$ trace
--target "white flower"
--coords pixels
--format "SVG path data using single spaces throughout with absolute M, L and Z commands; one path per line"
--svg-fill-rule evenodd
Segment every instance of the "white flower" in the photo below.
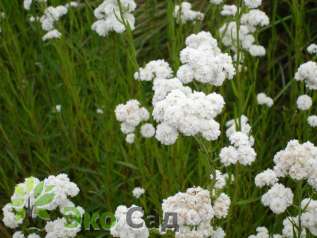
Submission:
M 299 220 L 300 220 L 298 216 L 296 217 L 288 217 L 283 220 L 283 228 L 282 233 L 283 237 L 288 238 L 293 238 L 295 237 L 304 238 L 308 237 L 306 235 L 306 230 L 304 229 L 303 228 L 300 235 L 298 234 L 299 232 L 297 227 L 299 227 Z M 295 235 L 294 233 L 295 231 Z
M 278 182 L 278 179 L 274 171 L 270 169 L 268 169 L 262 172 L 257 175 L 256 175 L 255 179 L 255 183 L 257 187 L 271 186 Z
M 25 10 L 30 10 L 32 4 L 32 0 L 24 0 L 23 5 Z
M 253 34 L 257 29 L 259 27 L 267 26 L 269 23 L 269 19 L 267 15 L 263 12 L 255 9 L 243 14 L 240 21 L 239 27 L 237 27 L 237 22 L 233 21 L 225 23 L 219 30 L 219 32 L 222 37 L 222 42 L 225 46 L 230 47 L 233 52 L 237 55 L 238 48 L 243 49 L 248 52 L 253 56 L 257 57 L 264 56 L 266 51 L 264 47 L 260 45 L 256 44 L 256 40 Z M 243 52 L 239 52 L 242 56 L 239 61 L 243 60 Z M 239 29 L 239 32 L 236 31 Z
M 212 234 L 211 238 L 223 238 L 225 237 L 225 233 L 223 229 L 220 227 L 215 230 L 212 230 Z
M 245 5 L 250 8 L 256 8 L 260 6 L 261 6 L 262 2 L 262 0 L 244 0 Z
M 238 46 L 238 41 L 237 34 L 238 36 L 237 30 L 237 26 L 236 22 L 232 21 L 223 25 L 219 30 L 221 36 L 223 36 L 222 41 L 225 46 L 229 47 L 235 52 L 237 52 Z M 240 25 L 239 32 L 239 44 L 243 49 L 247 50 L 255 43 L 255 39 L 253 35 L 250 33 L 252 33 L 248 27 L 244 25 Z
M 47 233 L 45 237 L 46 238 L 74 238 L 80 230 L 80 228 L 73 228 L 71 229 L 66 226 L 67 223 L 65 218 L 59 218 L 53 221 L 48 221 L 45 227 L 45 230 Z
M 250 56 L 259 57 L 265 56 L 266 52 L 266 50 L 263 46 L 259 45 L 252 45 L 249 49 L 249 53 L 252 55 Z
M 70 205 L 68 197 L 74 197 L 78 195 L 79 191 L 80 191 L 78 187 L 75 183 L 71 182 L 67 174 L 60 174 L 56 176 L 50 176 L 44 180 L 44 184 L 47 186 L 54 186 L 53 190 L 55 194 L 55 197 L 53 201 L 47 208 L 48 210 L 52 210 L 59 206 Z
M 182 65 L 179 69 L 180 72 L 177 72 L 177 75 L 183 83 L 188 83 L 194 80 L 198 81 L 202 83 L 206 83 L 211 84 L 217 86 L 221 86 L 226 79 L 230 80 L 234 78 L 235 72 L 235 68 L 234 68 L 231 56 L 225 53 L 222 53 L 218 46 L 216 39 L 214 39 L 210 33 L 202 31 L 197 34 L 192 34 L 186 38 L 186 47 L 180 53 L 180 58 Z
M 257 234 L 255 235 L 251 235 L 247 237 L 249 238 L 270 238 L 269 232 L 266 227 L 257 227 L 256 230 Z
M 34 233 L 32 234 L 30 234 L 26 237 L 29 238 L 42 238 L 40 236 Z
M 215 213 L 215 217 L 220 218 L 224 218 L 228 215 L 228 211 L 231 203 L 229 196 L 224 193 L 221 193 L 217 199 L 215 201 L 213 205 L 214 213 Z
M 257 9 L 252 9 L 254 10 L 250 10 L 248 13 L 244 13 L 241 17 L 241 24 L 245 25 L 249 28 L 251 32 L 253 32 L 255 31 L 257 27 L 261 27 L 268 26 L 270 22 L 270 20 L 266 13 L 262 11 Z
M 135 140 L 135 134 L 133 133 L 128 134 L 126 135 L 126 139 L 125 139 L 128 144 L 133 144 Z
M 126 29 L 126 24 L 128 24 L 132 31 L 135 27 L 135 19 L 132 13 L 136 7 L 136 3 L 132 0 L 120 0 L 120 7 L 117 0 L 104 0 L 104 2 L 99 5 L 94 11 L 94 14 L 97 19 L 92 26 L 92 30 L 101 36 L 106 37 L 109 33 L 109 32 L 113 31 L 117 33 L 123 33 Z M 122 11 L 121 13 L 120 8 Z
M 25 10 L 29 11 L 31 8 L 32 2 L 33 4 L 33 0 L 28 0 L 24 0 L 23 2 L 23 6 Z M 45 3 L 48 1 L 46 0 L 34 0 L 35 1 L 37 1 L 39 3 Z
M 308 124 L 312 127 L 317 127 L 317 115 L 310 115 L 307 119 Z
M 80 3 L 75 1 L 71 1 L 71 2 L 65 4 L 64 6 L 68 8 L 78 8 L 80 5 Z
M 134 74 L 134 78 L 137 80 L 144 81 L 150 81 L 158 79 L 168 79 L 172 77 L 173 73 L 171 68 L 167 62 L 163 60 L 154 60 L 156 61 L 151 61 L 142 68 L 138 68 L 140 69 Z
M 140 107 L 140 105 L 139 101 L 133 99 L 128 101 L 127 100 L 126 104 L 120 104 L 116 107 L 115 112 L 116 119 L 121 123 L 121 131 L 125 134 L 131 134 L 140 123 L 149 119 L 149 112 L 144 107 Z M 131 135 L 130 138 L 131 140 Z
M 161 123 L 157 125 L 156 133 L 155 136 L 157 140 L 159 140 L 162 144 L 167 145 L 171 145 L 175 143 L 177 139 L 178 135 L 178 134 L 177 130 L 173 127 L 172 127 L 165 123 Z
M 210 179 L 214 181 L 214 188 L 219 189 L 223 189 L 225 186 L 227 181 L 226 181 L 228 178 L 228 174 L 224 174 L 220 171 L 219 170 L 215 170 L 215 172 L 211 174 L 210 175 Z
M 275 214 L 279 214 L 284 212 L 288 207 L 292 205 L 294 196 L 291 189 L 290 188 L 286 188 L 283 184 L 276 183 L 262 196 L 261 201 L 263 205 L 269 207 Z
M 97 114 L 104 114 L 104 110 L 101 108 L 97 108 L 96 111 Z
M 177 224 L 179 229 L 175 234 L 175 238 L 224 238 L 225 234 L 222 228 L 219 227 L 215 228 L 211 226 L 211 223 L 215 217 L 215 214 L 220 217 L 226 216 L 228 209 L 230 205 L 230 198 L 223 194 L 218 197 L 215 202 L 215 211 L 211 203 L 210 192 L 199 187 L 194 187 L 187 189 L 186 193 L 180 192 L 164 200 L 162 205 L 163 215 L 169 213 L 177 213 Z
M 62 35 L 58 30 L 54 29 L 55 30 L 52 30 L 46 33 L 42 38 L 43 41 L 46 41 L 52 39 L 60 39 Z
M 300 81 L 305 81 L 306 87 L 312 90 L 316 90 L 317 88 L 317 63 L 310 61 L 301 65 L 295 75 L 295 80 Z
M 116 222 L 114 226 L 112 226 L 110 232 L 113 237 L 126 238 L 131 238 L 135 237 L 140 238 L 148 238 L 149 236 L 149 231 L 145 224 L 144 220 L 142 218 L 144 213 L 138 210 L 134 211 L 132 210 L 132 220 L 133 224 L 139 224 L 143 225 L 139 228 L 135 228 L 130 226 L 127 222 L 127 214 L 129 211 L 129 209 L 136 209 L 138 207 L 134 205 L 133 205 L 129 208 L 125 206 L 122 205 L 117 207 L 115 214 Z
M 221 95 L 214 93 L 207 95 L 201 92 L 194 92 L 187 95 L 183 92 L 179 90 L 174 90 L 168 94 L 165 99 L 160 101 L 154 105 L 154 109 L 152 114 L 154 119 L 158 122 L 163 124 L 157 126 L 156 138 L 164 144 L 168 141 L 170 143 L 174 143 L 177 137 L 178 132 L 179 132 L 186 136 L 194 136 L 199 134 L 207 140 L 216 140 L 220 134 L 220 125 L 213 118 L 220 114 L 224 105 L 224 101 Z M 171 136 L 172 140 L 166 139 Z
M 224 5 L 222 11 L 219 13 L 223 16 L 234 16 L 237 12 L 237 6 L 235 5 Z
M 153 125 L 149 123 L 147 123 L 141 126 L 141 135 L 145 138 L 150 138 L 154 136 L 155 134 L 155 129 Z
M 31 23 L 35 22 L 40 21 L 40 18 L 36 16 L 30 16 L 29 20 Z
M 230 140 L 231 146 L 223 147 L 221 150 L 219 155 L 221 163 L 225 166 L 229 166 L 238 162 L 243 165 L 250 165 L 255 161 L 256 157 L 256 152 L 252 147 L 254 143 L 254 140 L 252 136 L 250 136 L 251 128 L 248 123 L 248 119 L 246 116 L 242 115 L 240 119 L 231 120 L 226 123 L 227 129 L 226 134 L 229 140 Z M 242 131 L 237 131 L 236 125 L 240 124 L 240 130 Z
M 312 104 L 312 98 L 310 96 L 306 95 L 302 95 L 298 97 L 296 103 L 297 103 L 297 107 L 298 109 L 303 111 L 308 110 L 311 108 Z
M 14 233 L 12 237 L 13 238 L 25 238 L 24 234 L 20 231 L 18 231 Z
M 257 103 L 260 105 L 266 105 L 268 107 L 272 107 L 273 103 L 274 103 L 272 98 L 268 97 L 265 93 L 259 93 L 257 96 Z
M 153 83 L 153 88 L 154 94 L 152 99 L 152 103 L 154 107 L 159 101 L 161 101 L 166 98 L 167 95 L 172 91 L 177 89 L 182 91 L 186 95 L 192 92 L 191 88 L 184 86 L 183 85 L 181 81 L 177 78 L 173 78 L 169 79 L 156 79 Z
M 138 199 L 142 196 L 145 192 L 144 188 L 140 187 L 135 187 L 132 192 L 133 196 L 134 197 Z
M 307 229 L 315 236 L 317 235 L 317 201 L 310 198 L 305 198 L 307 199 L 303 199 L 301 203 L 301 207 L 303 212 L 301 215 L 301 220 L 303 227 L 305 227 Z
M 252 146 L 253 144 L 253 137 L 252 139 L 250 135 L 251 131 L 251 127 L 249 123 L 248 122 L 248 118 L 244 115 L 243 114 L 240 118 L 236 118 L 228 121 L 226 124 L 227 129 L 226 131 L 226 135 L 228 138 L 232 137 L 230 136 L 238 131 L 237 125 L 239 125 L 239 131 L 245 134 L 250 136 L 249 140 Z
M 317 44 L 312 44 L 308 46 L 307 51 L 309 54 L 313 55 L 317 55 Z
M 278 177 L 282 177 L 289 176 L 293 179 L 298 180 L 305 179 L 314 178 L 314 167 L 316 167 L 317 159 L 317 149 L 312 143 L 308 142 L 301 144 L 296 140 L 292 140 L 288 142 L 287 147 L 283 150 L 279 151 L 274 157 L 274 170 Z
M 187 189 L 186 193 L 179 192 L 173 196 L 163 200 L 162 206 L 163 214 L 165 214 L 170 212 L 177 213 L 177 218 L 178 218 L 177 222 L 181 230 L 185 226 L 197 226 L 205 222 L 210 222 L 214 216 L 214 212 L 213 208 L 211 204 L 210 194 L 208 190 L 205 190 L 199 187 L 196 187 Z
M 3 218 L 2 220 L 5 225 L 6 226 L 12 229 L 14 229 L 16 228 L 23 223 L 23 219 L 16 219 L 16 215 L 13 208 L 11 204 L 7 204 L 2 208 L 3 214 Z
M 210 0 L 210 2 L 211 4 L 218 5 L 222 3 L 224 1 L 222 0 Z
M 61 112 L 62 106 L 59 104 L 55 106 L 55 111 L 57 112 Z
M 51 7 L 46 8 L 44 13 L 42 17 L 40 19 L 41 25 L 43 30 L 49 32 L 54 30 L 55 29 L 54 25 L 56 21 L 57 21 L 63 16 L 67 14 L 68 10 L 65 6 L 58 6 L 54 7 L 50 6 Z
M 192 7 L 191 3 L 185 1 L 180 4 L 182 5 L 176 5 L 174 11 L 174 16 L 177 20 L 177 21 L 181 23 L 185 23 L 191 21 L 199 20 L 203 20 L 204 16 L 204 14 L 198 11 L 195 11 L 191 9 Z
M 232 146 L 227 146 L 229 147 L 223 147 L 221 150 L 219 155 L 221 163 L 225 166 L 230 166 L 228 165 L 236 164 L 238 162 L 239 156 L 238 152 L 236 148 Z

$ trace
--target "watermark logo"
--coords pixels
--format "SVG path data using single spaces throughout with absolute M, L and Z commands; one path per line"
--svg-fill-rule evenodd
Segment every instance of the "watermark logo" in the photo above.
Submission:
M 83 230 L 93 230 L 97 231 L 101 230 L 108 231 L 115 225 L 117 221 L 113 212 L 102 212 L 98 211 L 91 213 L 85 212 L 83 215 L 79 213 L 77 209 L 69 208 L 65 208 L 64 212 L 64 216 L 67 222 L 66 227 L 71 228 L 81 226 Z M 159 217 L 154 215 L 150 215 L 143 218 L 144 222 L 137 223 L 135 218 L 133 219 L 137 213 L 143 213 L 143 208 L 134 206 L 128 209 L 126 215 L 126 224 L 134 229 L 141 229 L 145 225 L 149 228 L 155 228 L 160 227 L 160 232 L 165 232 L 168 230 L 179 231 L 179 226 L 177 220 L 177 213 L 169 212 L 165 213 L 161 223 Z

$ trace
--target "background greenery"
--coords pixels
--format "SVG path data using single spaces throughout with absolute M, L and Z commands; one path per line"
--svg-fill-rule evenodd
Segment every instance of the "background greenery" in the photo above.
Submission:
M 217 142 L 207 143 L 198 138 L 180 138 L 174 146 L 162 146 L 154 139 L 145 140 L 138 136 L 134 145 L 126 144 L 113 112 L 116 105 L 136 97 L 149 108 L 152 94 L 151 85 L 133 80 L 133 74 L 136 69 L 136 62 L 141 66 L 150 60 L 164 58 L 176 69 L 179 64 L 178 53 L 184 46 L 184 39 L 191 33 L 207 30 L 215 35 L 225 19 L 219 15 L 220 8 L 209 4 L 207 0 L 194 1 L 194 8 L 207 13 L 203 23 L 176 25 L 172 15 L 174 2 L 170 0 L 149 0 L 139 1 L 136 13 L 136 30 L 132 34 L 111 34 L 105 38 L 100 37 L 89 29 L 94 21 L 93 10 L 101 1 L 85 0 L 83 8 L 71 10 L 60 22 L 58 27 L 63 33 L 62 39 L 43 43 L 41 39 L 43 32 L 39 25 L 29 23 L 27 13 L 23 8 L 20 0 L 1 0 L 0 9 L 6 13 L 6 19 L 0 21 L 2 32 L 0 36 L 0 194 L 0 208 L 8 201 L 16 183 L 31 175 L 42 178 L 52 174 L 66 172 L 82 191 L 75 201 L 89 211 L 114 211 L 117 205 L 123 204 L 130 205 L 134 203 L 144 206 L 146 214 L 160 214 L 161 200 L 192 185 L 206 186 L 209 182 L 210 168 L 209 163 L 219 168 L 218 153 L 227 142 L 224 133 Z M 215 89 L 202 85 L 193 86 L 208 93 L 214 90 L 221 92 L 226 101 L 226 109 L 218 119 L 224 128 L 225 121 L 242 113 L 249 117 L 256 143 L 257 161 L 250 167 L 239 166 L 223 170 L 236 175 L 236 180 L 227 190 L 233 201 L 229 217 L 222 225 L 225 229 L 228 237 L 245 237 L 254 232 L 257 225 L 266 225 L 273 231 L 279 232 L 283 216 L 274 216 L 258 202 L 263 191 L 254 187 L 254 176 L 272 164 L 273 155 L 285 146 L 289 139 L 295 138 L 317 142 L 317 132 L 306 124 L 307 115 L 317 112 L 315 106 L 307 113 L 299 113 L 296 109 L 296 97 L 305 92 L 304 86 L 292 80 L 298 65 L 309 59 L 305 49 L 312 42 L 317 42 L 317 4 L 315 0 L 264 0 L 263 9 L 271 17 L 271 25 L 262 30 L 258 39 L 267 49 L 267 56 L 261 59 L 247 58 L 245 64 L 249 70 L 233 83 L 227 81 L 223 87 Z M 277 99 L 272 109 L 256 106 L 256 94 L 262 91 Z M 146 188 L 146 193 L 140 201 L 133 200 L 131 192 L 136 185 Z M 108 232 L 85 233 L 82 237 L 108 237 Z M 0 222 L 0 237 L 10 237 L 8 230 Z M 54 109 L 57 104 L 62 104 L 62 113 L 55 113 Z M 103 108 L 104 114 L 96 114 L 96 108 Z M 237 87 L 239 95 L 235 95 L 232 87 Z M 57 0 L 49 2 L 56 4 L 66 2 Z M 309 92 L 317 103 L 316 96 Z

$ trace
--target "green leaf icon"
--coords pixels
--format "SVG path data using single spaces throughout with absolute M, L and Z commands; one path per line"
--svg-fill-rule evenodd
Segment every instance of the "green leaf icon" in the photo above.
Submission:
M 26 215 L 26 211 L 24 209 L 20 209 L 16 211 L 16 213 L 15 217 L 16 221 L 20 221 L 24 219 Z
M 27 192 L 31 192 L 35 186 L 36 184 L 36 179 L 34 177 L 30 177 L 30 178 L 25 179 L 26 190 Z
M 42 207 L 40 206 L 45 206 L 52 202 L 54 200 L 55 196 L 55 194 L 53 193 L 47 193 L 49 194 L 45 194 L 39 197 L 35 202 L 35 206 Z
M 12 199 L 11 202 L 12 206 L 15 207 L 23 207 L 25 204 L 25 199 L 23 198 L 21 199 Z
M 41 196 L 41 194 L 43 191 L 44 186 L 44 182 L 43 181 L 41 182 L 36 186 L 34 190 L 34 195 L 36 199 L 40 194 Z
M 36 215 L 40 218 L 44 220 L 50 220 L 50 217 L 47 211 L 48 210 L 38 209 L 36 211 Z
M 17 185 L 16 185 L 14 193 L 14 195 L 18 196 L 22 197 L 20 196 L 25 196 L 26 193 L 24 189 L 24 184 L 19 184 Z

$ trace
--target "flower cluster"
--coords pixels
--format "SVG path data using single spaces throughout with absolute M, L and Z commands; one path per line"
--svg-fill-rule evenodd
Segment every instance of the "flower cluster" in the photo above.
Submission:
M 218 46 L 216 38 L 215 40 L 210 33 L 202 31 L 202 32 L 188 36 L 186 40 L 186 48 L 183 49 L 180 54 L 180 59 L 182 64 L 177 73 L 177 77 L 185 84 L 189 83 L 195 80 L 202 83 L 206 83 L 217 86 L 221 86 L 226 79 L 232 79 L 235 74 L 235 69 L 233 65 L 232 58 L 227 54 L 222 53 Z
M 192 10 L 192 6 L 191 3 L 183 1 L 180 5 L 176 5 L 174 11 L 174 16 L 179 23 L 183 24 L 187 22 L 199 20 L 199 21 L 203 20 L 204 16 L 204 14 L 198 11 L 196 11 Z
M 287 208 L 293 204 L 293 198 L 294 196 L 291 189 L 284 186 L 283 184 L 276 183 L 262 196 L 261 201 L 263 205 L 269 207 L 275 214 L 279 214 L 284 212 Z
M 141 187 L 135 187 L 132 192 L 133 196 L 134 197 L 138 199 L 145 193 L 145 189 Z
M 241 118 L 235 119 L 228 121 L 226 125 L 227 127 L 226 134 L 229 140 L 231 145 L 226 147 L 222 148 L 219 155 L 221 163 L 225 166 L 227 166 L 238 163 L 238 162 L 243 165 L 249 165 L 255 161 L 256 157 L 256 153 L 253 147 L 254 143 L 254 138 L 250 135 L 251 131 L 251 127 L 248 123 L 248 118 L 242 114 Z
M 297 71 L 295 75 L 295 80 L 300 81 L 304 81 L 306 85 L 307 88 L 313 90 L 317 90 L 317 63 L 312 61 L 309 61 L 301 65 L 300 66 Z
M 210 0 L 210 3 L 215 5 L 219 5 L 219 4 L 223 3 L 223 0 Z
M 30 22 L 32 22 L 39 21 L 41 25 L 42 30 L 46 32 L 46 33 L 42 38 L 43 41 L 45 41 L 56 38 L 60 38 L 62 35 L 60 31 L 56 29 L 56 23 L 64 16 L 68 13 L 68 9 L 71 8 L 75 8 L 79 6 L 79 3 L 75 1 L 70 2 L 63 5 L 54 6 L 50 6 L 46 7 L 42 16 L 31 16 L 30 18 Z M 26 10 L 30 10 L 33 1 L 31 0 L 24 0 L 24 7 Z M 37 0 L 38 3 L 42 3 L 46 5 L 47 1 L 48 0 Z
M 68 8 L 64 6 L 59 6 L 55 7 L 49 6 L 45 11 L 43 15 L 40 19 L 41 24 L 43 31 L 44 29 L 47 33 L 42 37 L 43 41 L 45 41 L 54 38 L 59 38 L 61 37 L 61 33 L 55 28 L 55 22 L 56 22 L 63 16 L 67 14 L 68 10 Z
M 219 189 L 223 189 L 226 185 L 228 180 L 229 180 L 229 175 L 227 173 L 223 174 L 220 170 L 215 170 L 210 176 L 210 178 L 213 182 L 213 188 L 219 190 Z M 232 178 L 231 179 L 232 181 Z
M 252 56 L 257 57 L 264 56 L 266 52 L 264 47 L 256 43 L 256 39 L 254 35 L 258 28 L 266 26 L 269 24 L 269 18 L 266 13 L 258 9 L 248 9 L 248 11 L 242 14 L 240 20 L 239 27 L 236 21 L 231 21 L 224 24 L 219 30 L 220 34 L 222 37 L 222 42 L 225 46 L 230 47 L 233 52 L 238 53 L 238 49 L 241 48 L 250 53 Z M 248 8 L 256 8 L 261 5 L 261 1 L 245 0 L 245 3 Z M 237 10 L 232 6 L 230 7 L 224 7 L 222 15 L 235 15 Z
M 272 211 L 278 214 L 284 212 L 288 207 L 292 205 L 293 195 L 291 189 L 285 187 L 280 183 L 278 183 L 280 178 L 289 177 L 296 181 L 305 180 L 315 189 L 317 189 L 317 148 L 312 143 L 308 142 L 301 144 L 296 140 L 291 140 L 285 149 L 278 152 L 274 157 L 274 165 L 273 169 L 267 169 L 256 176 L 255 183 L 257 187 L 272 186 L 268 192 L 262 196 L 262 202 L 265 206 L 269 206 Z
M 135 19 L 132 13 L 136 8 L 136 4 L 134 0 L 105 0 L 94 10 L 94 14 L 97 20 L 93 23 L 92 28 L 97 34 L 103 37 L 107 36 L 111 32 L 113 31 L 117 33 L 123 33 L 126 29 L 127 25 L 133 31 L 135 27 Z
M 144 81 L 156 81 L 156 79 L 168 79 L 172 78 L 173 74 L 173 72 L 171 68 L 167 62 L 163 60 L 154 60 L 156 61 L 151 61 L 147 63 L 145 67 L 141 67 L 134 75 L 135 80 Z
M 302 200 L 301 205 L 302 213 L 300 217 L 301 222 L 304 228 L 305 227 L 311 233 L 315 236 L 317 236 L 317 201 L 309 198 L 306 198 Z
M 232 16 L 236 15 L 237 11 L 238 10 L 236 5 L 224 5 L 222 11 L 219 13 L 223 16 Z
M 312 55 L 317 55 L 317 44 L 312 44 L 307 47 L 307 52 Z
M 301 144 L 296 140 L 291 140 L 287 145 L 286 149 L 278 152 L 274 157 L 274 170 L 278 177 L 284 177 L 288 176 L 295 180 L 301 180 L 305 179 L 311 186 L 317 190 L 317 148 L 310 142 L 308 142 Z
M 156 138 L 163 144 L 167 145 L 174 144 L 177 138 L 179 133 L 181 133 L 186 136 L 194 136 L 199 134 L 207 140 L 216 140 L 220 134 L 220 125 L 214 119 L 222 110 L 224 106 L 224 101 L 221 95 L 213 93 L 207 95 L 201 92 L 184 93 L 182 90 L 174 90 L 166 96 L 166 98 L 158 102 L 154 105 L 153 118 L 159 123 L 156 132 Z
M 150 116 L 149 113 L 146 108 L 142 107 L 140 107 L 140 105 L 139 101 L 132 99 L 128 101 L 127 100 L 126 104 L 120 104 L 116 107 L 115 112 L 116 119 L 121 123 L 121 132 L 127 135 L 126 140 L 129 143 L 133 143 L 135 135 L 134 134 L 136 128 L 141 122 L 146 121 L 148 120 Z M 151 131 L 155 129 L 153 128 L 144 128 L 143 126 L 143 133 L 148 136 L 151 134 L 155 134 Z
M 274 102 L 272 98 L 268 96 L 264 93 L 261 93 L 257 94 L 257 103 L 260 105 L 266 105 L 268 107 L 272 107 L 272 106 Z
M 278 178 L 275 172 L 271 169 L 266 169 L 266 170 L 258 174 L 255 178 L 255 182 L 256 186 L 261 188 L 265 186 L 272 186 L 278 182 Z
M 113 237 L 126 238 L 132 238 L 136 237 L 141 238 L 145 238 L 149 237 L 149 231 L 143 219 L 142 220 L 143 214 L 144 213 L 139 210 L 137 210 L 132 213 L 131 222 L 134 224 L 141 224 L 143 225 L 139 228 L 135 228 L 128 224 L 127 219 L 127 214 L 129 211 L 129 209 L 133 209 L 138 208 L 137 206 L 133 205 L 131 207 L 127 207 L 123 205 L 117 207 L 115 214 L 116 222 L 111 228 L 110 232 Z
M 262 2 L 262 0 L 244 0 L 244 4 L 249 8 L 259 8 L 257 7 L 261 6 Z
M 16 229 L 22 226 L 27 219 L 35 220 L 37 218 L 47 221 L 45 226 L 46 238 L 74 238 L 81 228 L 81 218 L 85 211 L 81 207 L 77 207 L 68 199 L 78 195 L 79 189 L 75 183 L 71 182 L 66 174 L 61 174 L 57 176 L 50 176 L 42 181 L 33 177 L 27 178 L 24 182 L 17 185 L 11 198 L 11 202 L 5 205 L 3 209 L 3 223 L 8 227 L 12 229 Z M 50 217 L 49 212 L 58 209 L 63 217 Z M 25 234 L 20 231 L 17 231 L 14 236 L 24 238 Z M 38 234 L 29 232 L 28 238 L 39 237 Z M 72 221 L 69 221 L 64 217 L 73 216 L 77 218 Z
M 141 134 L 146 138 L 152 137 L 155 132 L 155 138 L 163 144 L 168 145 L 174 144 L 180 134 L 187 136 L 201 136 L 208 141 L 215 140 L 220 136 L 220 125 L 215 119 L 222 111 L 225 104 L 223 97 L 219 94 L 215 93 L 206 94 L 202 92 L 194 91 L 189 87 L 183 85 L 194 80 L 219 86 L 223 83 L 225 79 L 232 79 L 235 73 L 235 71 L 230 55 L 222 54 L 217 45 L 217 41 L 208 32 L 201 32 L 187 37 L 186 42 L 187 47 L 180 53 L 181 60 L 183 64 L 177 72 L 177 77 L 173 77 L 173 71 L 167 62 L 163 60 L 156 60 L 148 63 L 134 74 L 135 79 L 141 81 L 152 81 L 154 94 L 152 100 L 153 110 L 152 115 L 154 120 L 157 122 L 156 129 L 151 125 L 144 125 L 141 129 Z M 135 114 L 139 114 L 137 105 L 134 109 L 129 109 L 130 113 L 126 113 L 126 109 L 123 105 L 119 105 L 116 110 L 116 114 L 117 120 L 121 122 L 121 131 L 126 134 L 133 133 L 135 127 L 142 121 L 148 119 L 148 117 L 139 119 Z M 132 119 L 133 122 L 128 122 L 125 114 L 133 114 Z
M 317 115 L 310 115 L 307 119 L 308 124 L 312 127 L 317 127 Z
M 250 238 L 271 238 L 269 237 L 276 238 L 282 238 L 282 236 L 278 234 L 274 234 L 273 236 L 270 236 L 268 229 L 265 227 L 257 227 L 256 232 L 258 233 L 255 235 L 251 235 L 247 237 Z
M 296 102 L 297 106 L 298 109 L 304 111 L 309 110 L 311 108 L 312 104 L 312 98 L 310 96 L 306 95 L 302 95 L 298 97 Z
M 220 228 L 214 229 L 211 225 L 211 221 L 215 218 L 221 218 L 226 217 L 230 204 L 230 198 L 226 194 L 222 193 L 215 199 L 213 204 L 210 196 L 210 192 L 199 187 L 188 188 L 185 193 L 180 192 L 164 200 L 162 206 L 163 214 L 170 213 L 177 213 L 177 222 L 179 229 L 176 233 L 176 238 L 195 237 L 201 238 L 214 237 L 224 237 L 224 231 Z

